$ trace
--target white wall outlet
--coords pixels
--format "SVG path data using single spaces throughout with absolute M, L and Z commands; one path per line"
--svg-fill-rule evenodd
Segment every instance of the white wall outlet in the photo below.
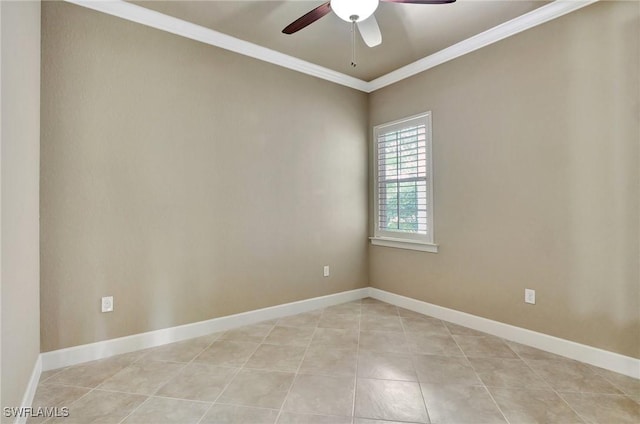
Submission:
M 104 312 L 112 312 L 114 308 L 114 305 L 113 296 L 109 296 L 107 297 L 102 297 L 101 302 L 101 311 Z
M 536 303 L 535 296 L 535 290 L 531 289 L 525 289 L 525 303 L 534 304 Z
M 328 265 L 325 265 L 323 268 L 323 276 L 325 277 L 329 277 L 330 273 L 330 269 Z

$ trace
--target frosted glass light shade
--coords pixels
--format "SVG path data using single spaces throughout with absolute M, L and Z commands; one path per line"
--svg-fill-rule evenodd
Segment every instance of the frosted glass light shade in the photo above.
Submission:
M 331 0 L 330 5 L 335 14 L 343 20 L 348 22 L 352 22 L 351 16 L 357 16 L 356 22 L 362 21 L 370 17 L 374 13 L 378 6 L 379 0 Z

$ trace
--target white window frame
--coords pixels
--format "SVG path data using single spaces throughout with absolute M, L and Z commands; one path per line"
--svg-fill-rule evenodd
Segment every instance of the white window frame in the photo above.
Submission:
M 373 245 L 406 249 L 437 253 L 438 245 L 434 243 L 433 194 L 432 134 L 432 115 L 429 111 L 420 114 L 375 126 L 373 130 L 373 174 L 374 222 L 374 235 L 370 239 Z M 397 131 L 417 125 L 421 124 L 425 126 L 426 149 L 425 158 L 427 170 L 426 174 L 427 218 L 427 234 L 421 234 L 384 230 L 380 229 L 379 205 L 378 144 L 378 135 L 391 132 Z

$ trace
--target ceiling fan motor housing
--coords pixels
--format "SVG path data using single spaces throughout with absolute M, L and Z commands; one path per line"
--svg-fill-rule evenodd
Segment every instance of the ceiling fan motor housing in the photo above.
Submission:
M 367 19 L 374 13 L 378 6 L 380 0 L 331 0 L 330 4 L 332 9 L 338 17 L 347 22 L 360 22 Z

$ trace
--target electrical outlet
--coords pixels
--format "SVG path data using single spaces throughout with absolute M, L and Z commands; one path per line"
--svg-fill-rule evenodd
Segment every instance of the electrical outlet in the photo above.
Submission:
M 534 304 L 536 303 L 535 296 L 535 290 L 531 289 L 525 289 L 525 303 Z
M 107 297 L 102 297 L 101 302 L 101 311 L 104 312 L 112 312 L 114 308 L 114 305 L 113 296 L 109 296 Z
M 329 265 L 325 265 L 323 269 L 323 276 L 325 277 L 329 277 L 330 273 L 330 270 Z

